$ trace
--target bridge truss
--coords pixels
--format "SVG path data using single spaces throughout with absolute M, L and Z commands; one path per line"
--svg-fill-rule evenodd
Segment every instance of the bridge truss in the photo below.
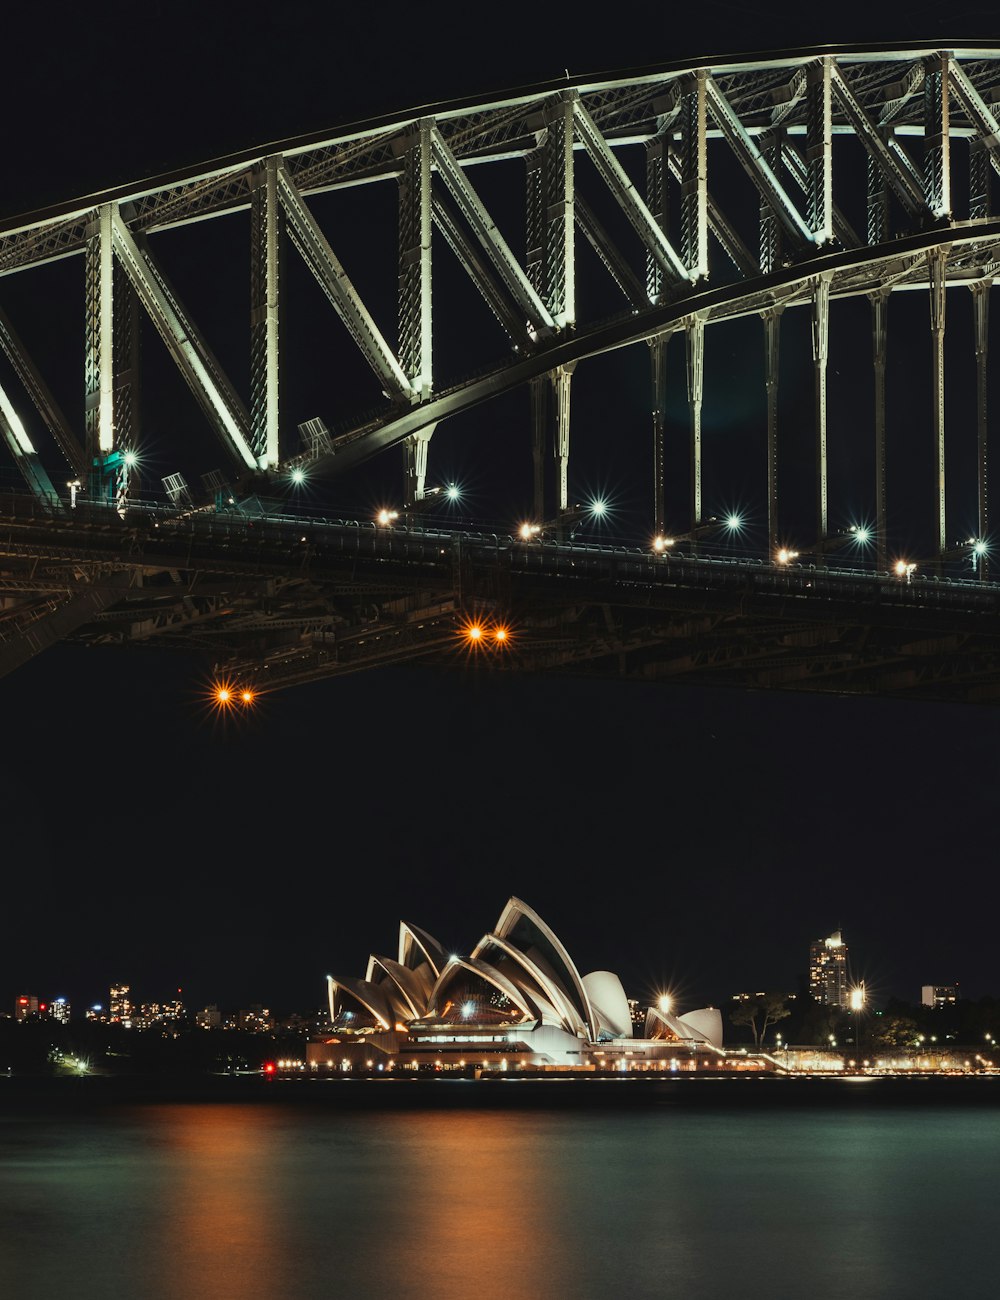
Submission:
M 53 535 L 79 540 L 78 576 L 67 584 L 66 556 L 49 592 L 31 589 L 18 539 L 0 554 L 0 615 L 22 641 L 7 637 L 9 665 L 58 637 L 116 623 L 118 637 L 143 639 L 149 626 L 115 584 L 159 581 L 155 564 L 115 565 L 97 582 L 90 557 L 96 510 L 108 512 L 107 528 L 133 515 L 144 448 L 140 316 L 148 317 L 217 441 L 197 468 L 203 486 L 189 487 L 190 468 L 164 477 L 165 505 L 156 525 L 265 498 L 293 479 L 335 480 L 391 446 L 404 448 L 403 501 L 414 510 L 427 498 L 433 432 L 440 423 L 515 388 L 530 390 L 533 506 L 563 541 L 575 507 L 570 494 L 571 396 L 576 368 L 603 354 L 635 344 L 648 351 L 650 376 L 649 532 L 666 539 L 666 352 L 673 335 L 684 339 L 689 415 L 686 537 L 694 540 L 709 527 L 702 473 L 704 362 L 708 327 L 748 316 L 760 319 L 767 434 L 762 440 L 769 559 L 779 545 L 779 345 L 785 312 L 801 308 L 812 341 L 814 533 L 807 550 L 819 566 L 838 539 L 831 525 L 827 387 L 831 302 L 860 297 L 871 303 L 875 572 L 889 566 L 885 383 L 890 300 L 919 290 L 928 300 L 934 559 L 942 561 L 955 550 L 946 499 L 945 353 L 948 289 L 970 289 L 977 382 L 975 538 L 983 579 L 989 538 L 987 363 L 989 291 L 1000 264 L 1000 220 L 991 213 L 992 174 L 1000 169 L 1000 49 L 903 47 L 798 52 L 540 86 L 482 103 L 451 104 L 256 151 L 0 224 L 0 431 Z M 159 249 L 171 230 L 248 215 L 248 383 L 242 388 L 224 368 L 167 274 Z M 381 403 L 353 419 L 334 377 L 323 416 L 290 429 L 284 361 L 286 251 L 300 258 L 344 327 Z M 4 304 L 4 282 L 74 256 L 82 264 L 82 395 L 68 418 L 45 377 L 46 359 L 29 350 Z M 397 196 L 394 246 L 375 250 L 370 230 L 350 229 L 333 236 L 319 214 L 324 197 L 367 185 L 388 186 Z M 457 377 L 448 353 L 465 302 L 439 273 L 442 257 L 461 268 L 466 291 L 488 307 L 504 346 L 485 351 L 474 374 Z M 323 630 L 275 608 L 272 576 L 260 576 L 252 615 L 290 655 Z M 360 268 L 371 258 L 391 261 L 397 272 L 393 318 L 358 289 Z M 621 310 L 592 313 L 585 289 L 594 275 L 613 285 Z M 461 585 L 434 581 L 433 600 L 462 601 Z M 189 569 L 172 556 L 166 572 L 183 588 Z M 334 617 L 358 627 L 360 605 L 341 606 Z M 247 673 L 253 661 L 233 641 L 229 652 Z M 499 188 L 487 179 L 497 169 L 515 181 Z M 210 468 L 221 446 L 225 469 Z

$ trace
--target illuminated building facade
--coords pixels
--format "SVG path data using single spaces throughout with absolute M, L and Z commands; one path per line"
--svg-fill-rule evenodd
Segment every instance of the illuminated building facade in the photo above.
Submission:
M 23 994 L 15 998 L 14 1011 L 14 1018 L 19 1022 L 33 1017 L 37 1018 L 39 1011 L 39 1000 L 36 996 Z
M 665 1002 L 643 1014 L 642 1037 L 636 1035 L 636 1010 L 630 1005 L 618 975 L 606 970 L 581 975 L 566 948 L 543 919 L 520 899 L 510 898 L 494 929 L 482 937 L 467 956 L 447 953 L 430 933 L 401 921 L 396 957 L 371 955 L 365 977 L 328 976 L 328 990 L 332 1033 L 308 1045 L 307 1059 L 311 1065 L 345 1069 L 393 1063 L 403 1068 L 482 1066 L 504 1070 L 516 1067 L 582 1069 L 689 1068 L 699 1053 L 717 1063 L 723 1055 L 721 1013 L 714 1007 L 676 1016 Z
M 130 1027 L 133 1007 L 130 996 L 130 986 L 126 984 L 112 985 L 109 991 L 109 1015 L 111 1023 L 121 1023 L 126 1027 Z
M 922 986 L 921 995 L 921 1001 L 922 1005 L 938 1010 L 948 1007 L 953 1007 L 957 1004 L 958 996 L 958 984 L 939 986 Z
M 848 968 L 848 949 L 839 930 L 826 938 L 815 941 L 810 946 L 809 977 L 809 991 L 815 1002 L 846 1010 L 849 1005 Z

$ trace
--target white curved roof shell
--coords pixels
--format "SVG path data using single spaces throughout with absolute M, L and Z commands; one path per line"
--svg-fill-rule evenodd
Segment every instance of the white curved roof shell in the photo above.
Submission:
M 595 971 L 583 976 L 583 984 L 598 1022 L 598 1038 L 607 1035 L 618 1038 L 633 1037 L 633 1028 L 628 1000 L 619 977 L 611 971 Z

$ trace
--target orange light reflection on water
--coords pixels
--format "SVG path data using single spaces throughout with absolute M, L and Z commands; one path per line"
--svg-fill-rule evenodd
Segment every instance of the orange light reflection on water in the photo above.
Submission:
M 155 1230 L 163 1239 L 148 1246 L 170 1261 L 171 1294 L 220 1300 L 244 1300 L 249 1296 L 280 1297 L 289 1280 L 288 1239 L 281 1222 L 284 1191 L 275 1184 L 275 1131 L 262 1107 L 189 1105 L 156 1108 L 153 1127 L 158 1142 L 169 1150 L 171 1176 L 165 1185 Z
M 472 1296 L 544 1295 L 551 1300 L 572 1300 L 578 1269 L 567 1238 L 552 1232 L 562 1208 L 551 1201 L 552 1185 L 544 1187 L 538 1163 L 523 1158 L 526 1143 L 530 1148 L 532 1117 L 517 1115 L 518 1141 L 511 1142 L 511 1117 L 502 1112 L 450 1110 L 444 1113 L 417 1112 L 382 1119 L 401 1128 L 395 1148 L 399 1183 L 408 1193 L 396 1201 L 379 1274 L 385 1281 L 407 1279 L 406 1295 L 451 1300 Z

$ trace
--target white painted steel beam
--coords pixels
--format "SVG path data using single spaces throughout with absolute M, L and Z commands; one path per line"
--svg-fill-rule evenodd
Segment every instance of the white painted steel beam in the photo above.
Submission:
M 254 451 L 261 469 L 276 468 L 280 462 L 279 429 L 279 251 L 280 217 L 278 190 L 279 158 L 270 155 L 256 171 L 251 206 L 251 293 L 251 428 Z
M 839 100 L 857 137 L 864 146 L 889 185 L 911 215 L 921 216 L 925 210 L 921 186 L 900 162 L 898 149 L 894 151 L 862 107 L 838 65 L 834 62 L 831 66 L 831 85 Z
M 947 548 L 945 476 L 946 453 L 945 438 L 945 345 L 947 248 L 935 248 L 928 253 L 930 288 L 930 319 L 932 338 L 932 390 L 936 502 L 936 534 L 938 554 L 943 555 Z
M 449 193 L 490 259 L 507 289 L 538 331 L 555 329 L 556 322 L 538 295 L 435 125 L 430 132 L 432 157 L 438 172 Z
M 704 386 L 704 352 L 705 322 L 703 317 L 695 315 L 687 325 L 686 335 L 687 382 L 690 429 L 690 517 L 692 530 L 700 526 L 702 522 L 702 413 Z
M 147 250 L 140 249 L 119 213 L 111 213 L 111 231 L 115 252 L 136 292 L 188 384 L 236 459 L 249 469 L 258 469 L 257 460 L 248 441 L 248 421 L 246 411 L 236 406 L 231 395 L 219 383 L 220 369 L 166 284 Z
M 717 84 L 711 77 L 707 77 L 705 83 L 708 106 L 736 156 L 788 235 L 799 245 L 814 243 L 813 233 L 784 188 Z
M 517 348 L 530 348 L 532 341 L 523 319 L 497 284 L 482 257 L 443 201 L 436 195 L 432 195 L 432 212 L 435 227 L 439 230 L 496 318 Z
M 412 397 L 413 389 L 403 369 L 287 172 L 283 166 L 277 170 L 276 184 L 278 196 L 287 218 L 289 236 L 370 366 L 389 389 L 391 395 Z
M 706 205 L 708 228 L 739 273 L 747 279 L 757 275 L 760 269 L 754 257 L 714 198 L 711 192 L 706 189 Z M 680 184 L 682 173 L 675 154 L 672 150 L 668 156 L 667 165 L 672 176 Z
M 708 241 L 707 143 L 706 72 L 698 72 L 681 94 L 680 124 L 681 128 L 680 166 L 681 172 L 681 221 L 682 255 L 690 279 L 694 282 L 707 278 L 709 273 Z
M 649 301 L 646 290 L 588 204 L 578 197 L 575 203 L 576 218 L 578 225 L 599 258 L 629 302 L 638 309 L 647 308 Z
M 807 68 L 807 124 L 806 147 L 808 221 L 815 244 L 820 245 L 828 243 L 834 235 L 832 153 L 832 108 L 831 59 L 823 58 Z
M 414 403 L 429 399 L 433 392 L 432 271 L 432 240 L 431 145 L 432 119 L 424 118 L 414 124 L 402 142 L 402 169 L 399 177 L 398 294 L 398 334 L 399 362 L 410 389 L 410 399 Z
M 931 213 L 936 219 L 949 218 L 952 212 L 951 177 L 951 157 L 949 128 L 950 118 L 950 85 L 949 62 L 947 55 L 940 55 L 927 61 L 924 82 L 924 199 Z
M 76 474 L 81 475 L 86 472 L 86 458 L 83 448 L 70 428 L 67 420 L 5 312 L 0 307 L 0 346 L 52 435 Z
M 994 169 L 1000 174 L 1000 121 L 979 93 L 958 61 L 952 57 L 948 63 L 948 74 L 951 91 L 975 126 L 979 140 L 987 152 Z
M 812 322 L 812 348 L 815 376 L 816 497 L 817 541 L 822 542 L 828 534 L 828 465 L 827 372 L 829 349 L 829 313 L 831 276 L 823 275 L 817 278 L 814 284 Z
M 656 221 L 594 121 L 578 98 L 573 103 L 576 132 L 598 172 L 606 183 L 645 246 L 664 271 L 671 283 L 685 283 L 690 281 L 690 276 L 683 262 Z
M 4 430 L 9 446 L 16 457 L 34 455 L 36 450 L 19 416 L 4 387 L 0 384 L 0 415 L 3 419 Z
M 575 211 L 576 195 L 573 152 L 574 146 L 574 124 L 572 99 L 563 98 L 547 106 L 544 139 L 541 145 L 542 163 L 541 177 L 543 206 L 541 217 L 545 282 L 543 300 L 558 330 L 573 326 L 576 319 Z
M 107 454 L 114 449 L 114 336 L 113 313 L 114 287 L 113 277 L 114 267 L 111 229 L 113 205 L 104 203 L 98 213 L 99 237 L 99 284 L 100 302 L 99 325 L 99 373 L 98 446 L 101 453 Z
M 41 463 L 31 440 L 17 412 L 4 388 L 0 384 L 0 431 L 12 454 L 17 467 L 35 498 L 48 505 L 59 504 L 59 499 L 48 475 Z

